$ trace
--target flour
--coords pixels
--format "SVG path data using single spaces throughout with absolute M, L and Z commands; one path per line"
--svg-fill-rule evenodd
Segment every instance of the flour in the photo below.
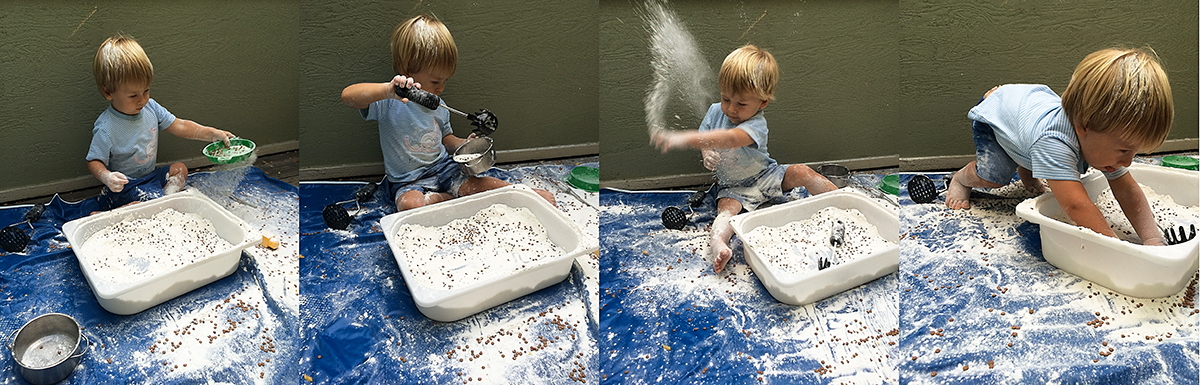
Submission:
M 82 245 L 84 262 L 90 265 L 98 278 L 109 283 L 130 283 L 173 271 L 205 259 L 215 253 L 230 249 L 233 245 L 218 236 L 211 222 L 194 213 L 182 213 L 173 209 L 168 208 L 148 218 L 127 219 L 105 228 L 91 235 Z
M 477 159 L 481 158 L 483 154 L 461 154 L 453 156 L 453 160 L 458 163 L 468 163 Z
M 1175 228 L 1176 232 L 1181 224 L 1185 227 L 1192 224 L 1200 225 L 1200 206 L 1186 206 L 1177 204 L 1171 196 L 1159 194 L 1149 187 L 1139 184 L 1151 208 L 1151 212 L 1161 228 Z M 1112 194 L 1111 187 L 1106 187 L 1097 198 L 1095 204 L 1102 214 L 1118 238 L 1131 243 L 1142 244 L 1141 240 L 1120 207 L 1119 203 Z M 1074 225 L 1074 222 L 1064 215 L 1053 219 Z
M 603 272 L 620 280 L 603 280 L 600 295 L 606 300 L 605 316 L 635 318 L 625 321 L 630 327 L 601 331 L 602 346 L 620 344 L 626 340 L 647 341 L 624 346 L 622 351 L 608 352 L 601 377 L 609 380 L 640 384 L 686 380 L 710 383 L 756 383 L 759 376 L 766 382 L 785 382 L 862 383 L 867 384 L 899 381 L 894 360 L 898 355 L 898 301 L 894 274 L 804 307 L 778 303 L 760 284 L 735 245 L 734 258 L 719 275 L 713 273 L 709 246 L 709 212 L 692 219 L 698 225 L 680 230 L 663 230 L 658 216 L 644 213 L 661 211 L 644 205 L 616 204 L 603 207 L 603 222 L 623 224 L 604 234 Z M 763 372 L 734 371 L 730 368 L 749 369 Z
M 456 219 L 445 225 L 431 228 L 419 225 L 405 224 L 398 226 L 397 238 L 404 241 L 397 243 L 398 251 L 405 262 L 405 266 L 416 283 L 430 288 L 447 290 L 508 275 L 535 265 L 541 260 L 563 254 L 564 250 L 551 242 L 545 230 L 530 210 L 522 207 L 516 208 L 501 204 L 494 204 L 465 219 Z
M 657 2 L 647 2 L 642 17 L 650 34 L 649 43 L 652 56 L 651 66 L 654 73 L 654 82 L 648 92 L 645 102 L 646 122 L 650 132 L 669 127 L 666 118 L 672 102 L 683 102 L 682 107 L 690 112 L 684 120 L 677 113 L 673 114 L 676 120 L 675 125 L 681 128 L 694 128 L 704 115 L 713 98 L 712 87 L 715 83 L 712 72 L 699 49 L 695 40 L 677 16 L 662 4 Z
M 229 147 L 222 147 L 206 152 L 206 155 L 222 158 L 225 157 L 232 157 L 244 155 L 252 151 L 252 148 L 244 145 L 233 145 Z
M 1060 376 L 1064 373 L 1083 374 L 1124 367 L 1154 367 L 1163 374 L 1137 382 L 1174 383 L 1169 377 L 1181 354 L 1190 363 L 1195 361 L 1194 343 L 1200 316 L 1194 307 L 1195 289 L 1186 289 L 1165 298 L 1143 299 L 1124 296 L 1055 268 L 1040 257 L 1038 227 L 1023 220 L 1014 213 L 1019 199 L 974 199 L 970 210 L 951 210 L 935 205 L 906 205 L 901 215 L 901 291 L 906 309 L 903 317 L 905 350 L 900 366 L 911 383 L 977 382 L 986 377 L 990 383 L 1076 382 Z
M 780 227 L 772 227 L 760 226 L 747 233 L 745 242 L 760 258 L 771 266 L 792 274 L 801 275 L 809 274 L 818 270 L 817 261 L 821 258 L 842 263 L 870 255 L 894 245 L 880 236 L 877 228 L 857 209 L 841 209 L 833 207 L 828 207 L 818 211 L 806 220 L 794 221 Z M 841 221 L 845 226 L 844 245 L 835 249 L 830 246 L 830 231 L 836 221 Z

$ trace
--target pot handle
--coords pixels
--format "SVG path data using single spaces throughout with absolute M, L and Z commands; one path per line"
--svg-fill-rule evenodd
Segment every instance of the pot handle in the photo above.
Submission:
M 82 339 L 87 345 L 84 350 L 76 355 L 73 355 L 69 358 L 76 358 L 84 356 L 90 349 L 92 345 L 92 344 L 86 334 L 85 334 L 81 332 L 80 335 Z
M 16 329 L 9 334 L 5 341 L 5 345 L 10 351 L 14 348 L 14 343 L 13 338 L 16 333 L 20 331 L 20 329 Z

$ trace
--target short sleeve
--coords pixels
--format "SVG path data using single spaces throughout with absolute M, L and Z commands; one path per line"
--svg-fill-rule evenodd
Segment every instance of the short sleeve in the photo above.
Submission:
M 1079 175 L 1086 170 L 1081 170 L 1082 164 L 1077 152 L 1061 138 L 1054 136 L 1046 136 L 1034 142 L 1030 157 L 1033 177 L 1052 180 L 1067 180 L 1080 181 Z
M 368 121 L 375 121 L 379 120 L 381 112 L 391 110 L 391 103 L 395 101 L 394 99 L 381 99 L 370 104 L 365 108 L 359 110 L 362 117 Z
M 86 159 L 88 161 L 97 160 L 102 162 L 107 166 L 109 162 L 109 156 L 112 145 L 108 131 L 104 127 L 96 126 L 93 130 L 93 135 Z
M 147 105 L 152 111 L 157 118 L 157 125 L 159 130 L 164 130 L 174 123 L 176 117 L 154 100 L 152 98 Z
M 755 148 L 764 149 L 767 147 L 768 134 L 768 130 L 765 118 L 762 112 L 760 112 L 754 116 L 736 127 L 747 133 L 755 143 L 749 147 Z

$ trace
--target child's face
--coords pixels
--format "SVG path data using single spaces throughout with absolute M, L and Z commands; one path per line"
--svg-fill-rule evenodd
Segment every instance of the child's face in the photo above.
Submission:
M 115 92 L 110 92 L 106 90 L 102 93 L 106 99 L 110 100 L 113 108 L 122 113 L 128 115 L 137 115 L 148 102 L 149 98 L 149 84 L 142 82 L 135 81 L 122 83 L 117 86 Z
M 766 107 L 769 101 L 760 99 L 747 93 L 733 94 L 727 91 L 721 91 L 721 107 L 722 111 L 735 125 L 740 124 L 751 118 L 761 109 Z
M 1123 140 L 1111 131 L 1103 133 L 1076 128 L 1075 130 L 1078 137 L 1083 158 L 1092 167 L 1108 172 L 1114 171 L 1120 167 L 1129 167 L 1138 149 L 1133 145 Z
M 446 82 L 450 76 L 444 70 L 428 68 L 418 72 L 407 75 L 416 82 L 421 84 L 421 89 L 436 95 L 440 96 L 445 87 Z

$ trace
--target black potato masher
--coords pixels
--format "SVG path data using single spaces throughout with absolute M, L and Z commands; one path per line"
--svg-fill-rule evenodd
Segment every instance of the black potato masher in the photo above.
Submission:
M 1193 223 L 1190 227 L 1190 233 L 1185 233 L 1185 228 L 1181 225 L 1178 229 L 1178 234 L 1173 227 L 1168 227 L 1166 231 L 1164 231 L 1164 238 L 1167 245 L 1174 245 L 1186 242 L 1196 237 L 1196 227 Z
M 945 191 L 945 189 L 940 190 L 935 187 L 933 181 L 924 175 L 916 174 L 908 181 L 906 185 L 910 199 L 917 203 L 929 203 L 934 201 L 940 193 Z
M 831 247 L 830 250 L 830 258 L 820 257 L 818 260 L 818 269 L 823 270 L 832 266 L 832 265 L 840 263 L 840 259 L 836 258 L 836 250 L 840 249 L 844 244 L 845 228 L 843 221 L 838 220 L 833 225 L 830 232 L 829 242 Z
M 330 228 L 340 230 L 345 230 L 350 224 L 352 219 L 347 210 L 341 205 L 351 202 L 356 202 L 356 211 L 361 210 L 361 203 L 365 203 L 371 199 L 378 188 L 378 184 L 367 182 L 369 183 L 355 192 L 355 198 L 328 205 L 322 210 L 322 214 L 325 224 Z
M 438 96 L 415 87 L 406 87 L 396 86 L 395 91 L 396 95 L 402 98 L 406 98 L 410 101 L 418 104 L 432 110 L 436 110 L 440 106 L 455 114 L 465 117 L 470 120 L 472 125 L 475 126 L 474 132 L 479 136 L 488 136 L 495 132 L 498 127 L 498 120 L 496 116 L 488 110 L 484 109 L 477 113 L 468 114 L 447 106 Z
M 685 227 L 689 220 L 689 214 L 678 207 L 674 206 L 665 208 L 661 215 L 662 223 L 666 228 L 674 230 L 680 230 Z M 689 211 L 694 214 L 693 208 L 701 206 L 706 195 L 712 187 L 706 190 L 701 190 L 694 193 L 687 199 Z
M 45 210 L 45 204 L 39 203 L 33 206 L 24 216 L 24 221 L 6 227 L 0 230 L 0 247 L 7 252 L 19 252 L 24 251 L 31 239 L 29 234 L 17 226 L 21 224 L 28 224 L 32 230 L 34 229 L 32 223 L 40 219 Z

